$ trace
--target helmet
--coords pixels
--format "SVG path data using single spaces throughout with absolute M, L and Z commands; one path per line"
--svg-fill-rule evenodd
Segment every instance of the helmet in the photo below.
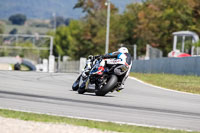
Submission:
M 128 53 L 128 49 L 126 47 L 122 47 L 118 49 L 118 52 L 123 53 Z
M 88 58 L 88 59 L 93 60 L 94 58 L 94 56 L 93 55 L 89 55 Z

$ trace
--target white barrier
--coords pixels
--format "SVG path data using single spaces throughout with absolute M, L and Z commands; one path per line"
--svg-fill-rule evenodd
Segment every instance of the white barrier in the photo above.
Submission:
M 49 57 L 49 70 L 50 74 L 52 72 L 54 72 L 55 60 L 55 56 L 51 55 Z
M 162 58 L 146 60 L 134 60 L 133 63 L 131 71 L 133 72 L 146 73 L 167 73 L 183 75 L 199 75 L 200 77 L 200 57 L 184 57 L 182 58 Z
M 80 65 L 79 72 L 80 74 L 83 70 L 85 66 L 86 62 L 86 58 L 80 58 Z

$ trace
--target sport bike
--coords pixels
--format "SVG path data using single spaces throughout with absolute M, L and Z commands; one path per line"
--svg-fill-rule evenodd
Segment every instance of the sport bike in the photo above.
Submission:
M 121 76 L 117 76 L 119 75 L 115 74 L 114 69 L 119 65 L 121 60 L 117 59 L 106 59 L 106 64 L 104 68 L 104 70 L 101 75 L 98 73 L 98 69 L 100 66 L 100 62 L 103 60 L 101 56 L 97 56 L 89 63 L 91 64 L 86 63 L 86 66 L 83 72 L 79 75 L 77 79 L 72 86 L 72 88 L 74 91 L 78 91 L 79 94 L 82 94 L 86 92 L 90 92 L 94 93 L 98 96 L 103 96 L 110 92 L 117 91 L 118 88 L 121 84 L 120 80 Z M 91 69 L 87 69 L 88 64 L 89 65 L 91 65 Z

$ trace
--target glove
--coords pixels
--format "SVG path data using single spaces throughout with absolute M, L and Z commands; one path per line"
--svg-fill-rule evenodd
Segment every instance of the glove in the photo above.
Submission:
M 99 56 L 95 56 L 95 59 L 101 59 L 102 57 L 102 55 L 97 55 Z

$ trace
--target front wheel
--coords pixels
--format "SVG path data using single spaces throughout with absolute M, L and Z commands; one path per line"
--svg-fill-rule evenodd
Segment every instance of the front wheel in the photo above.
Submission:
M 76 91 L 80 88 L 79 87 L 80 80 L 81 74 L 77 79 L 72 86 L 72 90 L 75 91 Z
M 117 84 L 118 79 L 116 75 L 111 75 L 111 76 L 108 81 L 106 85 L 105 85 L 94 93 L 98 96 L 104 96 L 109 92 L 113 90 L 113 89 Z
M 86 92 L 85 87 L 86 89 L 86 83 L 87 79 L 83 80 L 81 76 L 80 78 L 80 82 L 79 85 L 80 85 L 78 89 L 78 93 L 80 94 L 84 94 Z

